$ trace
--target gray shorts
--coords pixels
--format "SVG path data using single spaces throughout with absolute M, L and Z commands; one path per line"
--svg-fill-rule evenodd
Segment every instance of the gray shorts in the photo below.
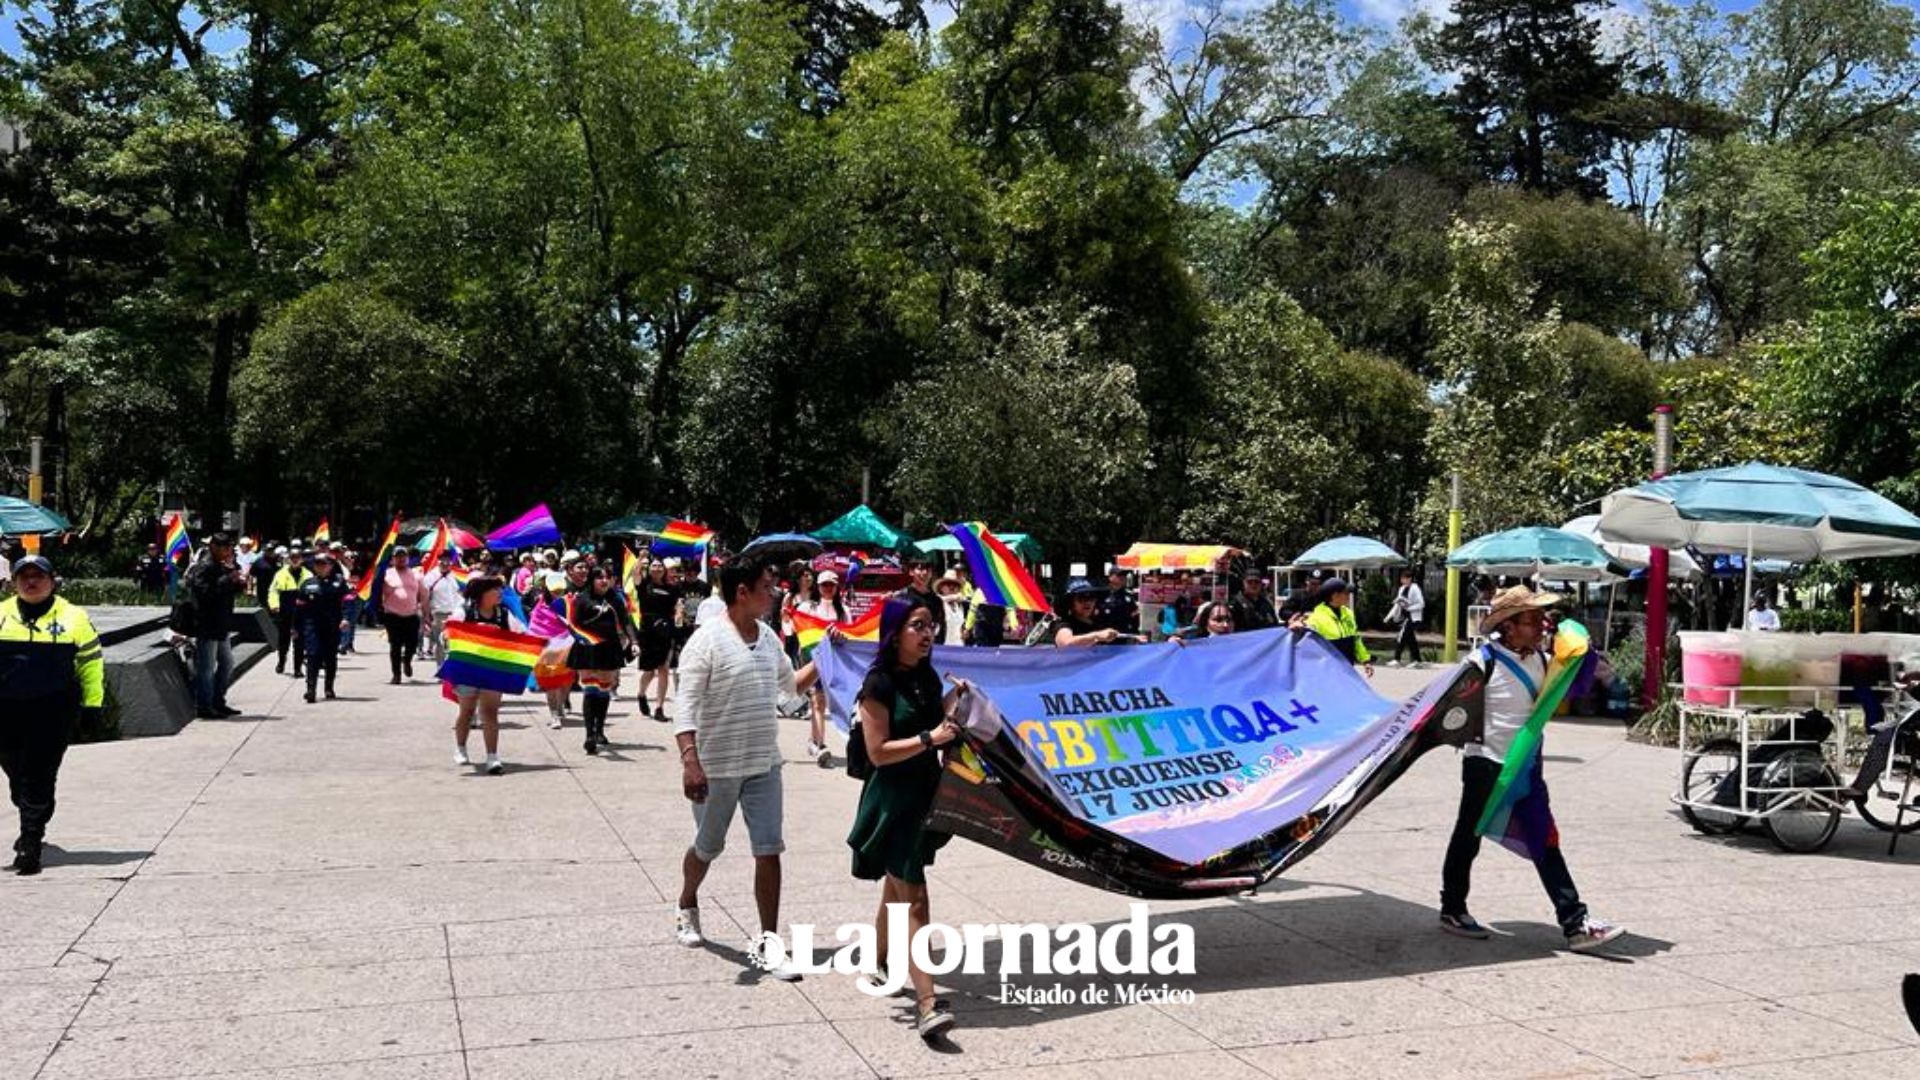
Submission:
M 697 858 L 711 863 L 723 850 L 736 808 L 744 814 L 752 852 L 755 857 L 779 855 L 784 851 L 783 831 L 783 792 L 780 765 L 756 776 L 709 779 L 707 799 L 691 805 L 697 831 L 692 846 Z

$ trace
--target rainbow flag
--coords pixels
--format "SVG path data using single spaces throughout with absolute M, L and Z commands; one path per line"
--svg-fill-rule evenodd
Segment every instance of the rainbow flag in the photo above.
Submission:
M 431 545 L 419 565 L 419 570 L 423 574 L 433 569 L 448 549 L 450 537 L 450 531 L 445 519 L 439 519 L 435 528 Z
M 396 543 L 402 519 L 397 514 L 385 534 L 356 589 L 356 593 L 363 603 L 371 602 L 392 551 Z
M 483 623 L 454 621 L 446 625 L 446 655 L 436 676 L 444 682 L 513 694 L 522 693 L 547 642 L 533 635 L 516 633 Z
M 813 650 L 826 635 L 828 629 L 837 625 L 845 637 L 851 640 L 870 642 L 878 640 L 881 613 L 885 603 L 876 604 L 861 618 L 848 622 L 838 622 L 820 618 L 795 610 L 792 616 L 795 629 L 795 637 L 803 650 Z
M 952 524 L 947 528 L 959 543 L 975 582 L 981 603 L 1012 609 L 1051 614 L 1051 608 L 1042 590 L 1011 550 L 979 521 Z
M 172 515 L 165 528 L 164 550 L 169 567 L 173 567 L 180 556 L 190 554 L 191 544 L 184 522 L 184 513 L 176 510 Z
M 1569 619 L 1560 621 L 1553 638 L 1553 650 L 1543 686 L 1535 693 L 1534 707 L 1523 727 L 1515 734 L 1488 802 L 1476 827 L 1476 835 L 1493 837 L 1508 849 L 1536 861 L 1546 849 L 1558 846 L 1557 826 L 1552 818 L 1541 773 L 1541 745 L 1545 726 L 1563 700 L 1584 680 L 1591 678 L 1598 656 L 1591 651 L 1589 634 L 1582 624 Z M 1490 675 L 1494 664 L 1508 664 L 1507 658 L 1493 651 L 1493 646 L 1484 646 Z
M 707 546 L 712 539 L 713 531 L 696 523 L 673 519 L 651 543 L 651 550 L 654 555 L 694 558 L 704 558 Z
M 640 615 L 639 606 L 634 596 L 639 569 L 637 556 L 630 546 L 622 545 L 619 587 L 626 600 L 629 616 L 636 628 L 640 625 Z
M 463 592 L 472 577 L 472 570 L 464 564 L 458 547 L 448 548 L 446 555 L 447 571 Z
M 312 543 L 317 544 L 327 543 L 331 540 L 329 522 L 324 516 L 312 536 Z
M 504 550 L 548 544 L 560 544 L 563 536 L 546 504 L 542 503 L 532 508 L 515 519 L 500 526 L 485 537 L 487 547 L 494 550 Z

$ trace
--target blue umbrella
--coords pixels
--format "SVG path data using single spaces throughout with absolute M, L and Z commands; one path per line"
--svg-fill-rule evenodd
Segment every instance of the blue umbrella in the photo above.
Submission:
M 1335 538 L 1318 543 L 1294 559 L 1293 566 L 1301 568 L 1332 567 L 1364 569 L 1376 569 L 1408 563 L 1407 559 L 1382 542 L 1368 537 L 1350 535 Z
M 1533 576 L 1562 581 L 1593 581 L 1613 578 L 1606 553 L 1587 537 L 1561 529 L 1533 525 L 1478 537 L 1448 554 L 1445 564 L 1450 568 L 1524 577 Z

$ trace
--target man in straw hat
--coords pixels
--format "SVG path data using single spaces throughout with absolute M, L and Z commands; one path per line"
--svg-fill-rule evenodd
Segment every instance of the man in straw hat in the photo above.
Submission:
M 1525 726 L 1547 677 L 1547 663 L 1542 651 L 1547 610 L 1561 599 L 1556 595 L 1518 586 L 1499 591 L 1479 629 L 1489 641 L 1470 657 L 1487 673 L 1482 741 L 1468 744 L 1463 761 L 1463 786 L 1457 819 L 1444 861 L 1440 922 L 1444 931 L 1468 938 L 1485 939 L 1491 932 L 1468 913 L 1467 902 L 1472 864 L 1481 846 L 1476 829 L 1493 793 L 1515 735 Z M 1589 916 L 1559 849 L 1557 831 L 1546 816 L 1542 842 L 1530 845 L 1530 854 L 1571 950 L 1595 950 L 1622 934 L 1621 929 Z M 1548 793 L 1535 763 L 1534 790 L 1526 799 L 1538 799 L 1543 817 Z

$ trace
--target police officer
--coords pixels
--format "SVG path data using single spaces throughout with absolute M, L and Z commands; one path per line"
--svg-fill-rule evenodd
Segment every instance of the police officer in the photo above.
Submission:
M 15 595 L 0 602 L 0 765 L 9 780 L 11 798 L 20 815 L 20 832 L 11 869 L 24 876 L 40 873 L 45 830 L 54 812 L 57 774 L 79 717 L 96 726 L 104 697 L 104 665 L 100 641 L 83 609 L 56 595 L 56 582 L 48 559 L 30 554 L 14 566 Z
M 294 644 L 294 637 L 299 631 L 296 615 L 296 605 L 298 590 L 309 574 L 303 563 L 302 553 L 281 546 L 274 553 L 285 562 L 274 576 L 267 594 L 267 605 L 275 620 L 278 636 L 276 673 L 285 673 L 287 656 L 291 646 L 293 657 L 293 674 L 296 679 L 302 675 L 304 644 Z
M 334 686 L 340 640 L 344 627 L 344 600 L 352 588 L 336 566 L 331 551 L 317 547 L 313 555 L 313 573 L 302 582 L 296 595 L 298 618 L 303 627 L 306 646 L 306 688 L 304 700 L 310 704 L 316 700 L 316 687 L 324 672 L 324 692 L 327 699 L 335 698 Z

